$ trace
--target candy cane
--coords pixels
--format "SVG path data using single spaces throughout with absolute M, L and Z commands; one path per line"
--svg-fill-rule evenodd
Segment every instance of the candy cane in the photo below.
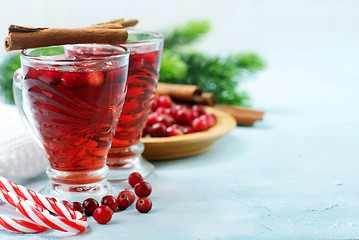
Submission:
M 22 233 L 35 233 L 42 232 L 48 229 L 47 227 L 44 227 L 32 222 L 25 220 L 20 219 L 10 218 L 3 214 L 0 214 L 0 225 L 7 229 L 11 231 Z
M 51 228 L 55 230 L 74 233 L 83 232 L 88 225 L 87 220 L 82 214 L 63 204 L 55 199 L 48 198 L 31 190 L 26 189 L 24 186 L 18 185 L 0 176 L 0 200 L 1 200 L 11 205 L 16 207 L 17 211 L 32 221 L 10 218 L 2 214 L 0 216 L 0 225 L 9 230 L 17 232 L 27 233 L 31 233 L 44 231 L 48 228 Z M 59 216 L 52 215 L 49 211 L 58 214 Z
M 84 231 L 87 226 L 88 226 L 86 220 L 85 216 L 77 220 L 73 220 L 65 218 L 59 216 L 55 216 L 51 215 L 48 211 L 41 206 L 23 198 L 18 196 L 11 192 L 8 192 L 4 189 L 0 188 L 0 200 L 8 203 L 11 205 L 16 207 L 18 212 L 32 221 L 33 223 L 23 220 L 17 219 L 13 219 L 9 218 L 4 215 L 1 215 L 0 224 L 4 227 L 9 230 L 20 232 L 27 232 L 29 233 L 39 231 L 43 231 L 49 228 L 60 231 L 76 233 Z M 25 225 L 21 229 L 21 224 Z M 23 228 L 28 227 L 28 229 Z
M 74 220 L 79 219 L 83 217 L 81 213 L 72 209 L 68 206 L 49 198 L 42 195 L 24 187 L 6 179 L 6 178 L 0 176 L 0 188 L 3 188 L 10 192 L 11 192 L 25 199 L 37 204 L 53 213 L 55 213 L 65 218 Z
M 12 231 L 23 233 L 31 233 L 42 232 L 46 230 L 48 228 L 35 223 L 21 219 L 10 218 L 3 214 L 0 214 L 0 225 L 9 230 Z M 9 204 L 15 207 L 16 207 L 19 202 L 26 199 L 24 199 L 18 196 L 13 193 L 9 192 L 2 188 L 0 188 L 0 200 Z M 43 210 L 41 206 L 39 210 Z
M 83 232 L 86 228 L 88 226 L 86 221 L 83 221 L 87 218 L 83 218 L 80 220 L 71 220 L 59 216 L 55 216 L 51 215 L 48 211 L 42 211 L 37 208 L 35 204 L 28 200 L 20 200 L 16 207 L 19 212 L 34 222 L 44 227 L 51 228 L 55 230 L 74 233 Z
M 1 200 L 15 207 L 16 207 L 17 203 L 21 200 L 20 198 L 22 197 L 19 197 L 15 194 L 7 191 L 6 189 L 0 188 L 0 200 Z

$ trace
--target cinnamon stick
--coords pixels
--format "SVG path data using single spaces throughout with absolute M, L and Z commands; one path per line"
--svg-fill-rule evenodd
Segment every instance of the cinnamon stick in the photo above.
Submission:
M 16 25 L 10 25 L 8 29 L 8 32 L 9 34 L 13 32 L 35 32 L 41 30 L 46 29 L 48 28 L 40 28 L 28 27 Z
M 43 47 L 68 44 L 89 43 L 99 43 L 116 44 L 125 43 L 129 34 L 126 29 L 114 29 L 92 28 L 91 27 L 74 29 L 60 28 L 40 28 L 36 29 L 13 25 L 9 26 L 9 35 L 5 39 L 5 48 L 7 51 L 31 48 Z
M 119 19 L 115 19 L 104 23 L 99 23 L 95 25 L 92 26 L 97 26 L 109 24 L 121 24 L 124 28 L 129 27 L 135 26 L 138 22 L 138 20 L 137 19 L 125 20 L 123 18 Z
M 132 20 L 120 21 L 116 22 L 118 23 L 125 27 L 131 27 L 137 25 L 138 21 L 139 20 L 134 19 Z
M 123 25 L 116 23 L 109 23 L 109 24 L 93 25 L 89 27 L 85 27 L 87 28 L 100 29 L 122 29 L 124 28 Z
M 157 90 L 156 89 L 157 94 L 162 95 L 167 95 L 171 97 L 174 101 L 183 102 L 187 102 L 198 103 L 202 102 L 202 98 L 201 96 L 202 92 L 200 88 L 198 86 L 194 85 L 173 84 L 163 83 L 158 83 Z
M 201 96 L 202 100 L 203 101 L 199 102 L 205 105 L 211 106 L 215 105 L 216 101 L 214 94 L 209 92 L 203 92 Z
M 226 105 L 215 105 L 215 108 L 223 111 L 228 113 L 233 116 L 236 120 L 237 121 L 237 125 L 242 126 L 252 126 L 255 122 L 263 119 L 264 112 L 262 111 L 258 111 L 234 106 Z

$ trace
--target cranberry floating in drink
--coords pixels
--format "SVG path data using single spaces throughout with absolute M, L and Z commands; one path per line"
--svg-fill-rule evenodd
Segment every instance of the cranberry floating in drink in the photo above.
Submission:
M 113 193 L 113 189 L 105 180 L 108 170 L 106 163 L 106 157 L 110 148 L 113 134 L 125 100 L 127 72 L 129 53 L 126 48 L 108 45 L 86 44 L 65 46 L 70 52 L 72 48 L 81 48 L 87 51 L 87 55 L 80 55 L 76 56 L 65 54 L 64 47 L 53 47 L 23 50 L 21 55 L 22 69 L 17 71 L 14 76 L 14 90 L 16 103 L 22 115 L 43 147 L 50 164 L 47 173 L 51 180 L 48 186 L 43 189 L 43 193 L 64 199 L 83 199 L 91 195 L 95 197 Z
M 112 141 L 112 145 L 107 159 L 107 163 L 110 168 L 110 172 L 108 178 L 110 180 L 122 180 L 127 179 L 128 175 L 133 172 L 140 172 L 144 178 L 152 172 L 154 168 L 151 164 L 141 157 L 144 147 L 140 140 L 141 134 L 148 115 L 151 109 L 151 105 L 154 98 L 159 76 L 163 44 L 163 38 L 161 34 L 150 32 L 129 30 L 128 42 L 122 45 L 130 50 L 130 56 L 128 76 L 127 80 L 128 88 L 124 106 L 117 126 L 115 135 Z

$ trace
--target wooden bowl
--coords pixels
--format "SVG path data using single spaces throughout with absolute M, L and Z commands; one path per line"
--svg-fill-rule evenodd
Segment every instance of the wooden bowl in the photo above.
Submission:
M 167 137 L 163 137 L 141 138 L 141 140 L 145 146 L 143 157 L 150 161 L 172 159 L 185 157 L 194 155 L 202 153 L 210 149 L 214 142 L 218 139 L 224 136 L 229 133 L 232 129 L 236 127 L 236 120 L 230 115 L 224 112 L 211 107 L 206 107 L 206 112 L 210 113 L 214 113 L 217 117 L 217 121 L 215 126 L 205 131 L 182 135 Z

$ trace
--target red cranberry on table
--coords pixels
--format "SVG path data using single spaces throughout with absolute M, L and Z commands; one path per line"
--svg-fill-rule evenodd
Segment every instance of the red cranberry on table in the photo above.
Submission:
M 132 191 L 126 190 L 124 190 L 120 192 L 119 195 L 119 196 L 123 194 L 127 196 L 130 200 L 130 206 L 135 200 L 135 195 Z
M 94 199 L 93 198 L 89 198 L 85 200 L 84 200 L 83 204 L 82 204 L 86 215 L 88 216 L 92 216 L 96 208 L 99 207 L 99 203 Z
M 139 212 L 144 213 L 145 213 L 149 212 L 152 208 L 152 203 L 150 199 L 146 198 L 140 198 L 136 203 L 136 208 Z
M 143 181 L 143 178 L 141 174 L 137 172 L 134 172 L 130 174 L 128 180 L 130 185 L 133 187 L 138 183 Z
M 109 207 L 113 212 L 117 207 L 117 203 L 116 198 L 110 195 L 107 195 L 103 197 L 101 201 L 101 205 L 105 205 Z
M 131 204 L 131 202 L 128 196 L 124 194 L 120 194 L 117 198 L 117 201 L 118 207 L 120 210 L 124 210 L 128 208 Z
M 146 197 L 150 195 L 152 190 L 152 189 L 151 185 L 147 182 L 143 181 L 144 182 L 140 182 L 135 185 L 134 190 L 136 195 L 141 198 L 142 197 Z
M 113 210 L 112 212 L 111 208 L 105 205 L 103 205 L 96 208 L 93 214 L 93 218 L 99 223 L 101 224 L 105 224 L 109 222 L 112 218 Z
M 76 211 L 78 211 L 82 214 L 84 213 L 84 209 L 81 203 L 79 202 L 72 202 L 70 206 L 71 207 Z

